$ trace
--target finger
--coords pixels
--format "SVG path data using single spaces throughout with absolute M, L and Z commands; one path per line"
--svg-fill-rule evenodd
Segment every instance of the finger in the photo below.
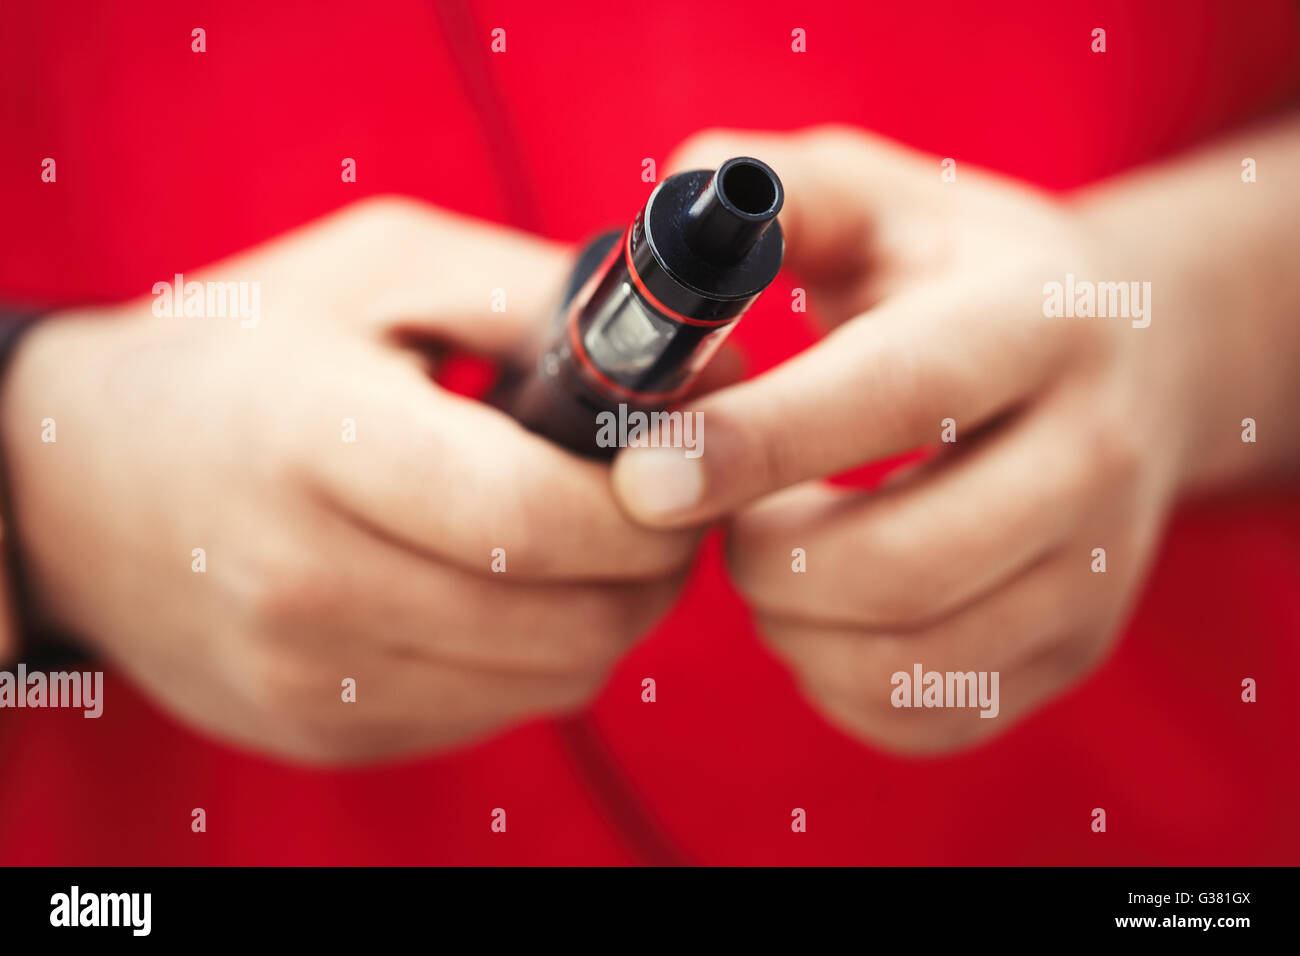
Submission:
M 946 750 L 1001 731 L 1095 667 L 1110 643 L 1093 639 L 1102 632 L 1085 623 L 1089 581 L 1081 579 L 1080 563 L 1061 553 L 1034 567 L 1008 588 L 939 625 L 914 634 L 877 634 L 816 626 L 777 617 L 762 616 L 758 627 L 766 642 L 791 666 L 808 695 L 833 721 L 890 748 L 905 751 Z M 985 673 L 985 700 L 961 707 L 900 707 L 898 673 L 913 681 L 918 664 L 924 673 L 965 675 Z M 963 695 L 970 683 L 963 678 Z M 960 703 L 945 697 L 945 704 Z
M 423 583 L 412 579 L 406 587 L 393 588 L 374 608 L 378 619 L 391 623 L 379 640 L 398 651 L 477 670 L 580 678 L 604 673 L 669 610 L 682 586 L 686 571 L 646 582 L 600 584 L 557 584 L 489 579 L 446 568 L 436 586 L 429 586 L 427 569 Z
M 1069 338 L 1046 326 L 1035 285 L 991 281 L 986 289 L 955 281 L 892 298 L 868 314 L 842 326 L 808 350 L 763 375 L 687 404 L 686 410 L 700 413 L 704 428 L 704 452 L 693 459 L 663 448 L 629 448 L 614 461 L 615 491 L 631 516 L 652 527 L 674 527 L 706 521 L 766 494 L 810 478 L 827 476 L 935 441 L 951 419 L 959 437 L 1011 408 L 1050 381 L 1068 352 Z
M 367 762 L 403 754 L 411 754 L 471 743 L 492 733 L 530 720 L 575 712 L 595 696 L 604 682 L 604 676 L 577 675 L 562 677 L 486 672 L 453 668 L 415 656 L 386 654 L 365 656 L 350 665 L 349 674 L 356 674 L 356 701 L 344 707 L 331 702 L 331 721 L 296 745 L 306 753 L 331 762 Z M 331 687 L 333 701 L 338 699 L 337 680 Z
M 779 218 L 786 240 L 786 265 L 801 276 L 816 279 L 862 270 L 874 259 L 883 224 L 894 212 L 909 203 L 914 211 L 921 191 L 918 167 L 924 162 L 918 154 L 851 126 L 823 126 L 796 133 L 778 134 L 719 129 L 698 134 L 685 142 L 669 159 L 669 170 L 714 169 L 734 156 L 754 156 L 775 169 L 784 187 L 785 201 Z
M 177 694 L 170 684 L 162 692 L 166 706 L 215 735 L 310 763 L 365 762 L 403 754 L 462 744 L 493 731 L 532 718 L 573 711 L 590 699 L 603 683 L 604 675 L 547 675 L 462 668 L 354 640 L 343 646 L 318 648 L 312 656 L 296 651 L 245 654 L 237 690 L 248 702 L 230 713 L 228 690 L 213 706 L 207 685 L 188 695 Z M 354 696 L 345 701 L 340 690 L 349 679 Z
M 386 353 L 364 356 L 355 347 L 330 370 L 315 363 L 310 374 L 328 376 L 330 388 L 313 385 L 297 389 L 311 405 L 296 412 L 293 420 L 319 422 L 319 426 L 297 437 L 308 480 L 332 502 L 380 534 L 416 550 L 487 575 L 498 553 L 509 573 L 524 578 L 563 580 L 615 580 L 657 577 L 687 563 L 698 535 L 659 533 L 636 525 L 619 509 L 609 490 L 607 469 L 539 438 L 496 410 L 438 389 L 419 369 Z M 350 420 L 352 441 L 340 441 L 340 420 Z
M 328 520 L 329 556 L 346 555 L 347 560 L 325 559 L 288 584 L 271 606 L 282 608 L 268 629 L 316 654 L 343 654 L 363 636 L 365 643 L 446 666 L 505 675 L 525 674 L 582 678 L 603 673 L 671 607 L 686 571 L 647 582 L 598 584 L 555 584 L 523 580 L 511 572 L 480 574 L 426 558 L 381 539 L 341 517 Z
M 811 482 L 763 500 L 731 521 L 728 535 L 729 566 L 735 583 L 759 610 L 812 622 L 862 627 L 874 630 L 913 629 L 942 619 L 1000 587 L 1064 542 L 1081 520 L 1101 472 L 1085 444 L 1062 440 L 1060 417 L 1047 410 L 1010 423 L 981 441 L 969 453 L 922 467 L 910 479 L 873 493 L 857 493 Z M 792 572 L 792 553 L 799 548 L 801 573 Z
M 998 673 L 998 716 L 983 718 L 979 707 L 864 707 L 859 699 L 845 696 L 838 691 L 806 688 L 811 703 L 834 725 L 855 736 L 868 739 L 881 748 L 901 754 L 919 755 L 940 754 L 972 746 L 1006 732 L 1081 683 L 1099 664 L 1111 645 L 1079 636 L 1069 636 L 1035 660 Z
M 423 336 L 479 353 L 500 356 L 511 352 L 531 335 L 555 303 L 572 258 L 570 249 L 515 230 L 452 214 L 409 198 L 386 197 L 361 203 L 337 216 L 330 227 L 338 248 L 331 260 L 338 264 L 329 284 L 338 288 L 336 306 L 384 331 L 407 336 Z
M 916 630 L 875 630 L 817 624 L 771 612 L 759 611 L 759 631 L 767 643 L 809 680 L 867 704 L 888 705 L 892 676 L 900 671 L 910 674 L 917 663 L 929 671 L 990 671 L 1011 668 L 1034 659 L 1079 625 L 1074 613 L 1087 607 L 1090 582 L 1080 580 L 1071 557 L 1060 552 L 1044 558 L 1002 589 L 945 620 Z

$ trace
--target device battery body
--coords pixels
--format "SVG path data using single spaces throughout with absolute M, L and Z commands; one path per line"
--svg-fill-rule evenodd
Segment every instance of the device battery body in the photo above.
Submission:
M 583 249 L 542 346 L 533 350 L 536 360 L 504 379 L 496 401 L 527 427 L 580 454 L 606 459 L 618 451 L 615 443 L 601 443 L 601 413 L 664 410 L 685 394 L 745 311 L 779 272 L 784 242 L 776 216 L 784 199 L 779 179 L 764 163 L 742 156 L 724 163 L 716 172 L 702 170 L 676 174 L 660 184 L 626 230 L 600 236 Z

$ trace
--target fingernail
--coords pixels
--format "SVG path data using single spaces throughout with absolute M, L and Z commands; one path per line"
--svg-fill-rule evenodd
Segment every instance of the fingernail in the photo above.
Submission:
M 662 519 L 685 511 L 697 505 L 702 499 L 704 488 L 704 471 L 699 458 L 688 458 L 679 448 L 636 448 L 623 451 L 614 463 L 613 480 L 616 492 L 627 510 L 636 518 Z

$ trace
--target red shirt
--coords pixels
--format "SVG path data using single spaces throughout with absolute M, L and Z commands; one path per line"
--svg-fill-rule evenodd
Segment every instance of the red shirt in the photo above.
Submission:
M 1289 2 L 1102 3 L 1069 11 L 1025 0 L 996 15 L 985 5 L 845 4 L 843 9 L 748 1 L 740 15 L 681 0 L 635 9 L 616 4 L 483 3 L 471 14 L 428 2 L 276 4 L 228 0 L 195 14 L 172 3 L 8 5 L 0 38 L 4 78 L 0 301 L 65 303 L 126 298 L 374 192 L 405 192 L 466 213 L 573 241 L 627 221 L 648 194 L 641 160 L 662 161 L 684 136 L 710 126 L 789 129 L 829 120 L 852 122 L 933 152 L 1064 190 L 1162 156 L 1294 97 L 1300 61 L 1296 8 Z M 1177 517 L 1123 640 L 1103 667 L 1084 683 L 991 743 L 955 756 L 914 760 L 887 755 L 835 732 L 801 699 L 787 673 L 762 648 L 711 542 L 675 611 L 625 659 L 594 706 L 591 724 L 641 808 L 604 807 L 562 746 L 553 722 L 536 722 L 459 752 L 368 770 L 299 770 L 210 742 L 174 722 L 112 673 L 103 718 L 85 721 L 77 711 L 0 710 L 0 863 L 630 863 L 647 857 L 624 830 L 654 820 L 682 859 L 716 863 L 1294 863 L 1300 853 L 1300 701 L 1292 691 L 1300 663 L 1300 497 L 1246 497 Z M 779 286 L 736 333 L 756 372 L 807 346 L 811 333 L 792 324 Z M 1107 808 L 1108 832 L 1090 832 L 1091 808 Z M 508 833 L 491 833 L 491 811 L 507 808 Z M 57 159 L 57 184 L 39 181 L 44 157 Z M 340 182 L 342 158 L 357 159 L 357 183 Z M 1240 701 L 1242 678 L 1258 681 L 1258 703 Z M 640 680 L 656 678 L 658 702 L 642 703 Z M 192 808 L 207 810 L 207 833 L 190 832 Z M 807 810 L 807 833 L 791 832 L 792 808 Z M 1106 53 L 1091 52 L 1093 28 L 1107 30 Z M 206 53 L 191 52 L 193 28 L 206 29 Z M 505 29 L 506 52 L 491 53 L 491 30 Z M 791 51 L 793 29 L 806 30 L 807 53 Z

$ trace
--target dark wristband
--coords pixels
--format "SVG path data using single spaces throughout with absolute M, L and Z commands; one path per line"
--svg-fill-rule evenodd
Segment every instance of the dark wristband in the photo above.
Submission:
M 21 552 L 12 499 L 8 463 L 3 441 L 0 441 L 0 528 L 4 529 L 2 541 L 8 572 L 8 580 L 0 584 L 8 589 L 15 633 L 21 650 L 32 641 L 33 631 Z M 0 388 L 2 388 L 11 358 L 25 335 L 39 320 L 39 313 L 19 311 L 0 305 Z

